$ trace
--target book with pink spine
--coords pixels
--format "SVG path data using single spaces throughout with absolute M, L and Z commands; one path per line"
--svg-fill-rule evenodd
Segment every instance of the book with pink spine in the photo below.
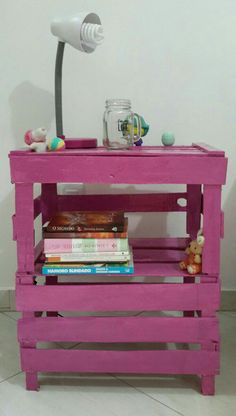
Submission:
M 104 239 L 82 238 L 69 239 L 57 238 L 53 238 L 47 239 L 47 237 L 44 241 L 44 253 L 77 253 L 100 252 L 115 252 L 128 251 L 129 247 L 128 238 L 108 238 Z

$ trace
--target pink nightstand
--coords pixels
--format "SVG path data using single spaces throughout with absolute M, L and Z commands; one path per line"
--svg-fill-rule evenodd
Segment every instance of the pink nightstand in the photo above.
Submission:
M 223 215 L 221 211 L 221 186 L 225 184 L 227 161 L 223 152 L 203 144 L 195 144 L 191 146 L 157 147 L 143 147 L 125 151 L 109 151 L 102 147 L 94 149 L 68 150 L 58 153 L 32 153 L 26 150 L 12 151 L 10 155 L 11 179 L 15 186 L 16 212 L 13 218 L 13 232 L 17 245 L 16 302 L 17 310 L 22 312 L 22 317 L 18 322 L 18 335 L 21 351 L 21 365 L 26 374 L 26 387 L 32 391 L 38 388 L 37 372 L 157 373 L 164 374 L 195 374 L 201 376 L 202 394 L 214 394 L 214 378 L 219 372 L 219 327 L 216 312 L 220 304 L 220 239 L 223 235 Z M 66 284 L 56 276 L 42 276 L 41 271 L 42 240 L 35 246 L 34 229 L 34 219 L 42 213 L 42 223 L 49 219 L 56 211 L 65 210 L 108 210 L 119 209 L 128 212 L 186 212 L 186 232 L 192 238 L 196 237 L 202 214 L 205 240 L 202 274 L 195 278 L 180 270 L 178 263 L 183 257 L 185 248 L 189 240 L 184 236 L 177 238 L 144 238 L 130 240 L 134 250 L 135 274 L 129 277 L 118 276 L 118 283 L 107 282 L 93 283 L 82 283 L 70 275 Z M 115 195 L 57 195 L 57 185 L 61 183 L 109 184 L 186 184 L 186 192 L 170 193 L 147 193 Z M 155 349 L 109 350 L 100 348 L 96 350 L 38 349 L 36 343 L 44 342 L 156 343 L 184 343 L 201 345 L 198 350 L 184 349 L 165 350 Z M 182 317 L 133 316 L 73 317 L 59 317 L 56 311 L 183 311 Z M 41 197 L 33 198 L 33 185 L 41 183 Z M 149 283 L 134 282 L 132 276 L 149 276 Z M 179 283 L 163 283 L 164 276 L 176 277 Z M 187 199 L 187 206 L 181 206 L 177 201 L 181 198 Z M 161 277 L 159 282 L 150 283 L 153 277 Z M 44 285 L 34 284 L 36 279 Z M 45 318 L 41 313 L 46 312 Z

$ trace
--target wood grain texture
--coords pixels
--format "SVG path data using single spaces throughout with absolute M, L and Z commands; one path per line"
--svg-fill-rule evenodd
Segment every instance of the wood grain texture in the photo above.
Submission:
M 33 189 L 33 185 L 28 183 L 24 183 L 20 184 L 15 184 L 15 200 L 16 214 L 14 224 L 15 222 L 15 233 L 17 240 L 17 255 L 18 271 L 21 272 L 26 272 L 24 271 L 33 272 L 34 270 L 34 210 Z
M 90 285 L 82 284 L 78 286 L 74 285 L 38 286 L 18 285 L 16 295 L 16 306 L 18 311 L 33 311 L 37 310 L 52 311 L 106 311 L 134 311 L 171 310 L 175 311 L 200 310 L 204 309 L 209 302 L 212 309 L 218 310 L 219 306 L 220 296 L 219 286 L 217 283 L 191 284 L 174 284 L 170 283 L 166 284 L 125 284 L 120 284 L 96 284 Z
M 77 372 L 177 374 L 199 374 L 203 394 L 214 394 L 215 375 L 219 373 L 219 327 L 216 315 L 220 301 L 220 280 L 219 276 L 220 238 L 223 234 L 223 216 L 221 212 L 221 185 L 225 184 L 227 163 L 224 153 L 202 142 L 191 146 L 153 147 L 136 147 L 126 151 L 109 151 L 102 147 L 94 149 L 69 149 L 59 153 L 49 152 L 41 154 L 24 150 L 10 152 L 11 181 L 16 184 L 16 213 L 13 217 L 13 238 L 17 240 L 18 270 L 16 274 L 16 308 L 23 313 L 18 325 L 18 337 L 21 347 L 21 358 L 22 368 L 26 373 L 26 387 L 30 390 L 37 390 L 39 386 L 37 375 L 38 371 L 55 372 L 66 371 Z M 91 283 L 73 282 L 73 276 L 68 277 L 68 282 L 61 283 L 56 276 L 46 277 L 46 285 L 35 285 L 35 275 L 41 284 L 44 278 L 41 274 L 42 258 L 42 241 L 34 248 L 34 220 L 41 212 L 43 223 L 58 210 L 107 210 L 120 209 L 126 212 L 187 212 L 186 231 L 194 239 L 200 225 L 200 213 L 203 212 L 203 224 L 206 241 L 203 256 L 203 273 L 195 279 L 179 269 L 178 263 L 183 257 L 189 238 L 156 238 L 129 239 L 134 249 L 135 273 L 124 280 L 119 276 L 119 283 Z M 110 195 L 57 195 L 57 186 L 59 182 L 65 183 L 122 184 L 183 184 L 187 186 L 187 192 Z M 35 343 L 42 342 L 75 342 L 132 343 L 143 342 L 200 344 L 201 350 L 139 350 L 137 346 L 134 351 L 88 350 L 38 350 Z M 81 311 L 85 312 L 114 311 L 144 311 L 182 311 L 186 317 L 90 317 L 64 318 L 56 317 L 56 311 Z M 161 277 L 156 283 L 138 283 L 132 280 L 134 276 L 152 278 Z M 33 183 L 42 183 L 42 195 L 33 200 Z M 177 278 L 179 283 L 167 283 L 162 280 L 165 276 Z M 181 207 L 178 202 L 180 198 L 187 199 L 187 206 Z M 46 317 L 42 318 L 42 311 L 46 311 Z M 199 317 L 192 317 L 195 310 Z M 203 190 L 203 208 L 202 203 L 201 186 Z
M 220 249 L 221 227 L 221 187 L 217 186 L 205 185 L 203 189 L 203 232 L 205 239 L 203 254 L 202 265 L 203 272 L 211 274 L 220 274 Z
M 93 210 L 95 206 L 97 211 L 121 210 L 127 212 L 185 212 L 187 207 L 183 207 L 178 204 L 178 199 L 187 199 L 187 193 L 181 192 L 183 193 L 154 193 L 132 194 L 114 194 L 106 195 L 108 194 L 92 195 L 58 195 L 58 207 L 59 211 L 71 210 L 70 211 L 81 209 L 79 210 Z
M 57 184 L 55 183 L 50 183 L 48 184 L 42 183 L 41 188 L 41 204 L 42 220 L 42 224 L 46 223 L 45 222 L 50 220 L 52 216 L 56 213 L 58 209 L 57 198 Z
M 186 183 L 191 184 L 224 184 L 227 161 L 222 157 L 205 157 L 190 156 L 186 158 L 179 156 L 151 157 L 139 157 L 135 158 L 128 155 L 122 158 L 118 155 L 112 153 L 110 157 L 104 156 L 97 157 L 92 155 L 89 156 L 55 155 L 53 159 L 40 154 L 36 157 L 28 156 L 11 156 L 11 164 L 12 182 L 16 183 L 29 181 L 41 183 L 54 183 L 59 182 L 66 183 L 77 182 L 81 183 L 134 184 L 182 184 Z M 211 175 L 206 174 L 211 171 Z
M 47 350 L 21 349 L 21 362 L 22 370 L 28 372 L 36 371 L 45 372 L 63 372 L 110 373 L 135 373 L 166 374 L 201 374 L 207 371 L 208 375 L 218 374 L 219 370 L 219 353 L 207 351 L 189 351 L 183 350 L 175 351 L 107 351 L 85 350 Z
M 187 207 L 187 232 L 190 236 L 191 240 L 195 239 L 200 228 L 201 218 L 202 202 L 201 185 L 187 185 L 187 202 L 188 200 Z
M 21 343 L 26 340 L 37 342 L 100 342 L 104 343 L 145 342 L 157 342 L 161 343 L 165 342 L 174 343 L 203 343 L 204 341 L 213 342 L 219 341 L 218 322 L 217 318 L 182 318 L 174 317 L 96 317 L 87 316 L 83 317 L 43 318 L 20 319 L 18 322 L 18 339 Z

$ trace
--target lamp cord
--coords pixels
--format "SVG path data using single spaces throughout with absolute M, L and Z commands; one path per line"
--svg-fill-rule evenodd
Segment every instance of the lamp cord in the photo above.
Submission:
M 55 107 L 56 125 L 56 129 L 57 137 L 61 137 L 64 138 L 63 131 L 63 127 L 62 106 L 62 67 L 64 51 L 65 43 L 60 41 L 58 43 L 56 59 L 55 70 Z

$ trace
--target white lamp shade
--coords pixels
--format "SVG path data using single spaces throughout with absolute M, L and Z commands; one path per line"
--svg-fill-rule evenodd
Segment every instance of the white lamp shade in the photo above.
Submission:
M 96 47 L 100 42 L 86 42 L 81 35 L 81 28 L 84 23 L 88 23 L 96 25 L 101 25 L 100 19 L 98 15 L 94 13 L 89 13 L 83 12 L 76 15 L 70 17 L 64 18 L 57 18 L 52 21 L 51 26 L 51 31 L 53 35 L 57 36 L 60 41 L 67 43 L 79 50 L 85 52 L 90 53 L 94 51 Z M 101 40 L 103 37 L 101 34 Z

